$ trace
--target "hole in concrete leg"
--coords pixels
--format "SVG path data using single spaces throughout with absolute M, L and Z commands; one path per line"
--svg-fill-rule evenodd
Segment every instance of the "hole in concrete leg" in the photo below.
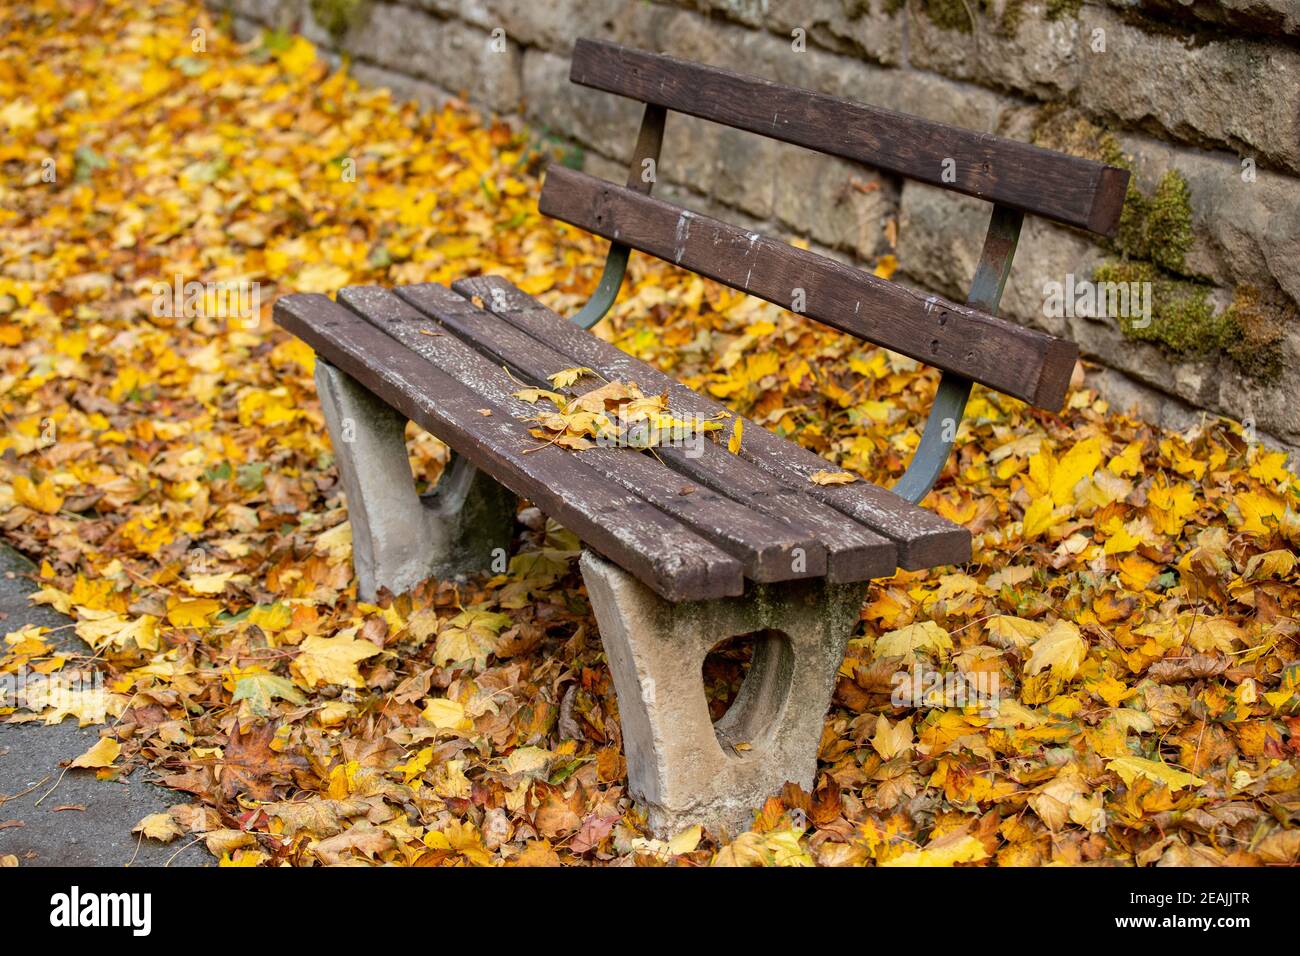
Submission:
M 715 645 L 707 655 L 702 668 L 702 675 L 710 719 L 714 723 L 725 715 L 733 703 L 750 668 L 755 644 L 755 635 L 747 634 L 728 638 Z
M 706 657 L 701 671 L 716 735 L 725 754 L 740 758 L 763 747 L 785 707 L 789 692 L 794 655 L 788 637 L 780 631 L 767 629 L 729 638 L 714 646 Z

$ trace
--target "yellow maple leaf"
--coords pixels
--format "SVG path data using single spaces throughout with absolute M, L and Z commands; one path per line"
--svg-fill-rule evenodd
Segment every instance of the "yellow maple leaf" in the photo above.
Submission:
M 276 52 L 276 58 L 287 72 L 295 76 L 303 76 L 316 64 L 316 51 L 314 45 L 309 41 L 300 36 L 295 35 L 288 45 Z
M 248 623 L 255 625 L 265 632 L 274 633 L 284 629 L 289 625 L 292 619 L 292 609 L 284 603 L 277 602 L 269 605 L 256 605 L 249 612 L 247 618 Z
M 1291 575 L 1297 564 L 1297 557 L 1293 552 L 1284 550 L 1274 550 L 1252 556 L 1248 561 L 1242 575 L 1242 581 L 1247 582 L 1275 579 L 1283 579 Z
M 344 522 L 316 536 L 314 550 L 317 554 L 326 554 L 331 563 L 338 564 L 350 561 L 352 553 L 352 534 L 350 522 Z
M 38 484 L 33 483 L 27 476 L 19 475 L 13 481 L 14 496 L 18 503 L 39 512 L 52 515 L 57 513 L 63 505 L 64 497 L 58 490 L 50 478 L 45 478 Z
M 1257 445 L 1252 447 L 1251 462 L 1248 471 L 1251 476 L 1266 484 L 1285 487 L 1293 481 L 1294 477 L 1287 468 L 1287 453 L 1280 451 L 1271 451 Z
M 235 576 L 235 572 L 226 572 L 222 573 L 202 574 L 193 574 L 183 581 L 192 593 L 200 595 L 218 595 L 224 592 L 231 579 Z
M 702 827 L 697 824 L 683 830 L 667 841 L 666 850 L 671 855 L 679 855 L 693 852 L 697 847 L 703 835 Z
M 329 263 L 314 263 L 304 267 L 293 281 L 293 289 L 298 292 L 332 293 L 348 285 L 352 277 L 351 271 Z
M 1121 453 L 1112 457 L 1107 465 L 1107 469 L 1114 474 L 1120 476 L 1137 476 L 1143 473 L 1141 455 L 1144 445 L 1141 440 L 1128 443 Z
M 809 480 L 813 483 L 820 485 L 835 485 L 851 483 L 857 481 L 857 476 L 851 473 L 843 471 L 838 471 L 820 470 L 809 476 Z
M 534 405 L 540 398 L 545 398 L 552 402 L 558 407 L 562 407 L 565 402 L 564 396 L 554 391 L 533 387 L 527 387 L 513 393 L 513 397 Z
M 1083 478 L 1091 476 L 1100 463 L 1102 455 L 1100 438 L 1093 437 L 1076 443 L 1059 461 L 1046 447 L 1029 459 L 1030 479 L 1038 494 L 1050 494 L 1052 507 L 1071 504 L 1075 501 L 1074 489 Z
M 1131 788 L 1138 778 L 1144 778 L 1168 787 L 1172 791 L 1191 786 L 1202 786 L 1206 781 L 1190 773 L 1179 770 L 1164 763 L 1135 756 L 1121 756 L 1107 761 L 1107 769 L 1115 771 Z
M 1148 505 L 1146 512 L 1156 530 L 1163 534 L 1173 535 L 1180 533 L 1188 518 L 1198 510 L 1195 491 L 1191 485 L 1187 483 L 1168 485 L 1159 480 L 1148 491 Z
M 120 743 L 109 737 L 102 737 L 99 741 L 71 762 L 69 766 L 75 768 L 102 769 L 111 766 L 121 753 Z
M 170 813 L 155 813 L 147 816 L 141 820 L 133 827 L 131 833 L 142 833 L 145 837 L 165 843 L 169 843 L 177 837 L 185 833 L 185 830 Z
M 1106 539 L 1103 549 L 1104 553 L 1108 555 L 1133 551 L 1144 542 L 1142 538 L 1132 534 L 1126 526 L 1121 526 Z
M 960 863 L 969 863 L 981 861 L 989 855 L 979 839 L 969 834 L 956 831 L 933 841 L 924 848 L 910 851 L 879 863 L 883 867 L 950 867 Z
M 1116 708 L 1125 700 L 1134 695 L 1136 691 L 1106 672 L 1101 679 L 1086 685 L 1087 689 L 1096 695 L 1112 708 Z
M 1047 623 L 1006 615 L 997 615 L 989 618 L 985 623 L 991 643 L 1007 649 L 1011 647 L 1026 648 L 1048 631 Z
M 159 645 L 155 627 L 157 619 L 149 615 L 143 615 L 133 620 L 124 617 L 112 611 L 101 610 L 80 606 L 76 608 L 78 620 L 75 629 L 76 634 L 97 650 L 105 646 L 113 646 L 125 649 L 132 643 L 141 650 L 159 650 Z
M 1245 640 L 1245 636 L 1240 627 L 1230 620 L 1220 617 L 1207 617 L 1191 612 L 1185 612 L 1178 617 L 1178 630 L 1194 648 L 1203 653 L 1215 651 L 1231 654 L 1234 649 L 1234 642 Z
M 1233 496 L 1233 502 L 1240 519 L 1240 531 L 1264 537 L 1271 535 L 1285 512 L 1285 506 L 1277 496 L 1267 493 L 1243 492 Z
M 873 749 L 885 760 L 889 760 L 913 747 L 913 730 L 910 716 L 891 726 L 885 715 L 877 715 L 875 733 L 870 742 Z
M 349 687 L 362 687 L 364 680 L 357 667 L 358 663 L 380 653 L 380 648 L 368 640 L 355 639 L 356 628 L 351 628 L 332 638 L 315 635 L 307 638 L 299 647 L 299 653 L 290 667 L 304 687 L 311 689 L 320 684 L 334 684 Z
M 473 729 L 473 723 L 467 718 L 463 707 L 459 702 L 444 698 L 433 698 L 428 700 L 422 712 L 422 717 L 436 728 L 460 731 L 468 731 Z
M 732 434 L 729 439 L 727 447 L 730 454 L 738 454 L 741 448 L 743 433 L 744 419 L 738 416 L 734 418 Z
M 585 375 L 594 374 L 592 369 L 584 366 L 564 369 L 547 377 L 555 388 L 566 388 L 571 386 Z
M 911 655 L 916 651 L 931 652 L 942 658 L 954 647 L 949 633 L 934 621 L 925 620 L 889 632 L 880 636 L 876 641 L 873 648 L 874 658 Z
M 1054 509 L 1052 497 L 1045 496 L 1035 498 L 1025 511 L 1022 527 L 1022 538 L 1028 542 L 1040 536 L 1051 528 L 1065 521 L 1068 517 L 1068 510 L 1064 508 Z
M 211 619 L 224 609 L 224 605 L 220 602 L 213 599 L 178 600 L 167 610 L 167 620 L 172 624 L 178 627 L 202 628 L 208 626 Z
M 1078 627 L 1071 622 L 1062 620 L 1052 625 L 1030 648 L 1030 655 L 1024 666 L 1024 674 L 1031 676 L 1049 668 L 1052 675 L 1063 680 L 1068 680 L 1076 674 L 1087 653 L 1088 646 L 1082 637 Z
M 555 270 L 549 270 L 535 273 L 521 280 L 517 284 L 518 288 L 529 295 L 535 296 L 552 288 L 555 282 Z
M 486 667 L 487 657 L 497 649 L 499 632 L 510 623 L 510 617 L 505 614 L 485 611 L 481 608 L 470 608 L 444 623 L 435 642 L 434 663 L 438 666 L 473 660 L 478 668 Z

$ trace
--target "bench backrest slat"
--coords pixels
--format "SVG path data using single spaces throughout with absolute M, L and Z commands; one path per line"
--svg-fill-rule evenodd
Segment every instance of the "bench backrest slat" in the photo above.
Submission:
M 548 171 L 539 204 L 542 213 L 653 255 L 938 368 L 954 372 L 1037 406 L 1054 410 L 1061 408 L 1077 355 L 1075 344 L 936 296 L 929 296 L 835 261 L 553 163 Z
M 1130 175 L 1126 170 L 1022 143 L 725 70 L 601 41 L 579 39 L 574 47 L 570 81 L 850 160 L 1105 235 L 1115 234 Z

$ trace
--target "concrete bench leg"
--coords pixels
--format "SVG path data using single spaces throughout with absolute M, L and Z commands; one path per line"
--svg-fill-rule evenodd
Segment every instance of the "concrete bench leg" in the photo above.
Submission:
M 398 595 L 428 577 L 446 578 L 491 567 L 494 558 L 507 556 L 511 544 L 516 508 L 515 495 L 454 453 L 433 492 L 422 497 L 416 491 L 404 440 L 405 418 L 337 368 L 317 360 L 315 380 L 347 500 L 359 597 L 371 602 L 382 587 Z
M 651 829 L 665 836 L 697 823 L 734 834 L 749 827 L 755 810 L 789 780 L 810 790 L 814 782 L 817 751 L 837 672 L 866 594 L 866 584 L 835 585 L 820 579 L 751 587 L 743 597 L 673 605 L 621 569 L 588 551 L 583 553 L 580 564 L 615 684 L 632 795 L 647 807 Z M 750 670 L 731 708 L 716 725 L 710 722 L 701 669 L 711 647 L 727 637 L 758 632 Z

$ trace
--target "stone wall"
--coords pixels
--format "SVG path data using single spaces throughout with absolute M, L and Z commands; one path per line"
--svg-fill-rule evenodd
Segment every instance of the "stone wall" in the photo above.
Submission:
M 1107 243 L 1040 219 L 1028 218 L 1001 312 L 1018 321 L 1072 337 L 1099 366 L 1090 378 L 1114 402 L 1167 425 L 1184 427 L 1205 409 L 1252 423 L 1262 440 L 1300 450 L 1300 0 L 552 0 L 212 0 L 246 33 L 265 25 L 300 31 L 323 47 L 350 55 L 357 77 L 436 104 L 457 95 L 484 109 L 525 118 L 534 129 L 576 145 L 589 172 L 620 180 L 640 116 L 639 104 L 568 84 L 568 56 L 576 36 L 602 37 L 1127 166 L 1135 175 L 1119 239 Z M 987 204 L 683 116 L 669 118 L 657 195 L 779 235 L 803 234 L 817 247 L 847 259 L 870 260 L 889 251 L 895 234 L 902 281 L 953 297 L 964 297 L 988 219 Z M 1077 280 L 1151 281 L 1155 303 L 1150 324 L 1046 315 L 1044 284 Z

